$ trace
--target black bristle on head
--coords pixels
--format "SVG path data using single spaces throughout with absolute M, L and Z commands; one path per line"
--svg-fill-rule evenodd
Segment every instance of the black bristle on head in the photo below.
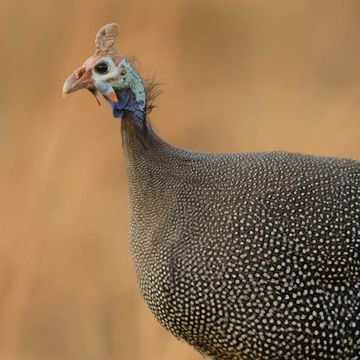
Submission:
M 155 76 L 152 76 L 152 77 L 146 80 L 145 83 L 145 88 L 147 101 L 146 106 L 145 112 L 147 116 L 156 106 L 154 102 L 159 95 L 161 95 L 162 91 L 159 86 L 163 85 L 155 80 Z

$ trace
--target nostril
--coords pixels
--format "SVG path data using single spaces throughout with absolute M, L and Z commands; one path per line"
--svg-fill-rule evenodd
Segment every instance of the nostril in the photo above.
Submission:
M 81 69 L 77 69 L 75 72 L 75 75 L 77 79 L 79 79 L 84 75 L 85 71 L 85 69 L 83 68 L 79 68 Z

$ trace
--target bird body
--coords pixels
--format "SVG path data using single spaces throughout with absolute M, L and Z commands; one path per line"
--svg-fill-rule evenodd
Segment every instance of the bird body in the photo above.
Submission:
M 217 154 L 186 151 L 167 144 L 152 129 L 146 110 L 149 103 L 148 93 L 141 79 L 131 88 L 127 76 L 137 82 L 130 68 L 122 76 L 123 59 L 113 48 L 113 32 L 109 26 L 100 30 L 96 40 L 103 48 L 102 56 L 112 55 L 111 60 L 99 57 L 99 51 L 68 79 L 63 92 L 68 93 L 81 87 L 87 88 L 93 93 L 100 91 L 112 106 L 114 115 L 121 117 L 123 146 L 129 183 L 130 226 L 129 243 L 141 292 L 147 303 L 159 322 L 179 338 L 183 339 L 201 352 L 216 360 L 298 360 L 329 359 L 354 360 L 360 358 L 360 161 L 281 152 L 261 153 Z M 109 70 L 105 78 L 91 76 L 97 67 Z
M 357 359 L 360 355 L 360 161 L 277 152 L 269 153 L 216 154 L 184 151 L 166 144 L 150 128 L 145 139 L 129 120 L 124 119 L 122 128 L 124 148 L 128 171 L 130 211 L 130 245 L 142 294 L 159 321 L 176 336 L 184 339 L 202 352 L 218 360 L 243 359 Z

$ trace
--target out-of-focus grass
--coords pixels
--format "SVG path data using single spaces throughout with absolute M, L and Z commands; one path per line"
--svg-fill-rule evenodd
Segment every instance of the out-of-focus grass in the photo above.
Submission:
M 125 53 L 138 58 L 145 75 L 156 74 L 159 81 L 165 84 L 152 118 L 157 129 L 168 141 L 183 147 L 214 151 L 251 151 L 280 149 L 360 158 L 359 84 L 360 48 L 358 42 L 360 5 L 358 1 L 251 1 L 177 0 L 169 2 L 159 0 L 82 2 L 14 1 L 2 0 L 0 15 L 0 41 L 2 57 L 0 74 L 0 360 L 63 359 L 128 359 L 132 360 L 201 359 L 189 346 L 175 340 L 158 325 L 139 295 L 127 245 L 127 191 L 118 121 L 113 119 L 106 105 L 97 108 L 94 100 L 85 92 L 61 99 L 62 81 L 92 53 L 95 33 L 103 23 L 116 21 L 122 25 L 118 45 Z

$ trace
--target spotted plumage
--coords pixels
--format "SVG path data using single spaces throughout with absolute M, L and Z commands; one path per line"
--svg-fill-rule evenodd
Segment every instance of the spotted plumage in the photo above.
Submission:
M 111 79 L 116 96 L 114 107 L 123 107 L 123 98 L 128 99 L 121 115 L 123 144 L 129 183 L 130 224 L 129 241 L 141 292 L 158 321 L 179 338 L 184 340 L 206 355 L 216 360 L 306 360 L 323 359 L 360 360 L 360 161 L 280 152 L 264 153 L 217 154 L 185 151 L 167 144 L 153 130 L 144 111 L 142 126 L 138 126 L 137 114 L 130 109 L 138 103 L 132 87 L 120 88 Z M 137 90 L 143 86 L 142 81 L 137 83 Z M 68 82 L 64 89 L 72 89 Z
M 360 354 L 360 162 L 349 160 L 284 153 L 232 154 L 217 154 L 195 153 L 174 148 L 166 144 L 150 130 L 144 148 L 135 136 L 129 135 L 130 120 L 124 120 L 123 127 L 125 153 L 128 167 L 131 214 L 130 244 L 142 293 L 155 315 L 161 323 L 177 336 L 184 339 L 203 352 L 218 360 L 243 359 L 358 359 Z

